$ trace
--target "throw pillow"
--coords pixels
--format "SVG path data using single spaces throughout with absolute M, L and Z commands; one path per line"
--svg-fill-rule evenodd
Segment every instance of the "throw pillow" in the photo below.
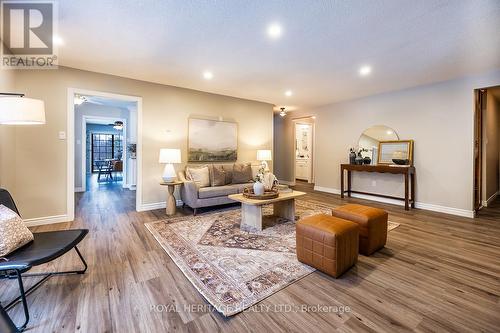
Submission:
M 226 164 L 222 166 L 225 172 L 225 185 L 232 184 L 233 165 L 233 164 Z
M 211 173 L 210 177 L 211 181 L 211 186 L 222 186 L 226 184 L 226 173 L 222 165 L 213 165 L 211 169 L 210 168 Z
M 210 180 L 209 167 L 207 166 L 197 168 L 189 167 L 186 168 L 186 173 L 188 177 L 188 179 L 195 182 L 200 187 L 209 187 L 210 185 Z
M 234 164 L 233 170 L 232 181 L 233 184 L 237 184 L 250 182 L 252 179 L 252 172 L 250 163 L 236 163 L 238 164 Z
M 21 218 L 13 211 L 4 205 L 0 205 L 0 257 L 3 257 L 32 241 L 34 238 L 32 233 L 26 226 Z

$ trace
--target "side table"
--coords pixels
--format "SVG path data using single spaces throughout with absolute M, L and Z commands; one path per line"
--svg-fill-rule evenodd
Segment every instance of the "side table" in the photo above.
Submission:
M 173 181 L 175 182 L 161 182 L 160 185 L 165 186 L 167 186 L 167 190 L 166 209 L 166 215 L 171 216 L 169 215 L 174 215 L 176 212 L 176 201 L 174 195 L 175 187 L 176 185 L 180 185 L 183 183 L 178 181 Z

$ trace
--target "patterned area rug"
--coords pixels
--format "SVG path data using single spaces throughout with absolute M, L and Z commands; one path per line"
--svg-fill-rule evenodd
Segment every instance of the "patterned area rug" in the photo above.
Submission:
M 277 218 L 272 216 L 272 206 L 265 206 L 263 210 L 265 217 L 263 221 L 264 231 L 253 233 L 241 231 L 239 227 L 241 217 L 239 208 L 214 212 L 200 215 L 175 218 L 149 223 L 146 226 L 188 279 L 205 298 L 223 315 L 230 316 L 242 311 L 314 271 L 314 269 L 297 261 L 295 251 L 295 222 Z M 333 208 L 302 200 L 296 200 L 296 220 L 313 214 L 322 213 L 330 214 Z

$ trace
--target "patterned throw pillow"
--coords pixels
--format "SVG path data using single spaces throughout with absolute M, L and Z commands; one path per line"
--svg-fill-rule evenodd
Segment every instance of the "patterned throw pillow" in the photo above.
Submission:
M 32 241 L 34 238 L 32 233 L 26 226 L 23 221 L 15 212 L 3 205 L 0 205 L 0 257 L 3 257 Z
M 234 184 L 238 184 L 250 182 L 252 179 L 252 173 L 251 164 L 249 163 L 235 163 L 233 169 L 233 174 L 232 183 Z
M 217 186 L 222 186 L 226 184 L 226 173 L 222 165 L 218 165 L 214 164 L 210 169 L 211 173 L 210 175 L 211 185 L 212 187 Z
M 189 167 L 186 168 L 186 174 L 189 180 L 194 181 L 200 187 L 209 187 L 210 185 L 210 180 L 209 167 L 207 166 L 197 168 Z

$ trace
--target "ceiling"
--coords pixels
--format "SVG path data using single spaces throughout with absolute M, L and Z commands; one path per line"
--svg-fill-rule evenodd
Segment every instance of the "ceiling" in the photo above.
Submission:
M 113 126 L 115 121 L 114 118 L 111 117 L 106 119 L 98 118 L 86 118 L 86 123 L 89 124 L 104 125 L 109 126 Z
M 422 0 L 341 1 L 329 0 L 275 0 L 223 0 L 219 1 L 169 0 L 83 0 L 59 1 L 59 35 L 64 41 L 59 51 L 60 65 L 261 101 L 298 108 L 306 108 L 383 92 L 410 87 L 500 68 L 500 0 Z M 270 23 L 280 23 L 283 31 L 281 38 L 272 40 L 265 32 Z M 372 74 L 360 78 L 358 71 L 362 65 L 372 66 Z M 205 80 L 201 74 L 207 70 L 213 71 L 213 80 Z M 293 95 L 287 98 L 284 94 L 285 90 L 293 90 Z
M 136 102 L 132 102 L 130 101 L 111 98 L 98 96 L 85 95 L 81 95 L 86 99 L 85 103 L 89 103 L 93 104 L 106 106 L 111 107 L 120 108 L 129 110 L 137 108 L 136 107 Z

